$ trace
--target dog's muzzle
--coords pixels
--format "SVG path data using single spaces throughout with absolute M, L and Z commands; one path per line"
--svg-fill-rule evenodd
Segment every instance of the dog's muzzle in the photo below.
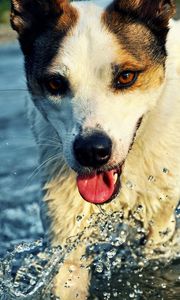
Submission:
M 87 201 L 91 203 L 97 204 L 101 204 L 109 201 L 116 196 L 120 186 L 119 182 L 120 172 L 118 168 L 113 169 L 104 171 L 99 171 L 99 169 L 105 169 L 111 157 L 112 151 L 112 142 L 108 135 L 101 131 L 89 131 L 84 134 L 77 136 L 74 142 L 74 155 L 78 163 L 83 167 L 89 168 L 92 170 L 91 174 L 82 175 L 78 175 L 77 180 L 77 185 L 79 192 L 83 198 Z

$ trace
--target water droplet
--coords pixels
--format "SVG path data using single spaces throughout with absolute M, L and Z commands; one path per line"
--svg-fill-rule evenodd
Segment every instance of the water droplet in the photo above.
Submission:
M 138 213 L 143 211 L 144 207 L 143 209 L 143 205 L 138 205 L 137 209 L 136 210 Z
M 134 298 L 135 296 L 135 294 L 134 293 L 130 293 L 129 296 L 130 298 Z
M 82 216 L 80 215 L 79 214 L 76 218 L 77 222 L 80 222 L 82 220 Z
M 109 300 L 111 296 L 111 294 L 107 292 L 105 292 L 103 293 L 104 297 L 104 300 Z
M 110 259 L 111 258 L 115 256 L 117 252 L 116 249 L 113 249 L 109 251 L 108 250 L 107 255 Z
M 103 269 L 103 264 L 99 263 L 98 263 L 95 268 L 96 272 L 101 273 L 102 273 L 104 268 Z
M 125 242 L 124 238 L 123 241 L 121 237 L 119 237 L 115 238 L 112 242 L 112 245 L 117 246 L 123 245 L 121 244 Z
M 36 284 L 36 280 L 33 278 L 31 279 L 30 280 L 30 285 L 32 285 L 32 286 Z
M 118 296 L 118 292 L 116 291 L 114 291 L 113 294 L 114 297 L 117 297 Z
M 150 175 L 148 178 L 149 183 L 150 182 L 154 182 L 155 180 L 154 176 Z
M 133 185 L 131 181 L 128 180 L 126 183 L 127 188 L 132 190 L 133 189 Z
M 163 168 L 163 173 L 168 174 L 169 172 L 170 171 L 166 168 Z
M 120 257 L 115 257 L 115 258 L 112 263 L 112 266 L 118 268 L 119 269 L 121 267 L 122 263 L 122 261 Z

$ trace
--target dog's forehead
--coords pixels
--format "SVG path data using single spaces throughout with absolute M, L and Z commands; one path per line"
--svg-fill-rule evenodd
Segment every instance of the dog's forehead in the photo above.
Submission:
M 104 6 L 101 7 L 90 2 L 83 2 L 72 2 L 72 6 L 76 12 L 76 20 L 73 20 L 69 32 L 68 30 L 62 39 L 60 34 L 59 36 L 58 21 L 55 27 L 50 29 L 36 41 L 34 60 L 34 70 L 36 74 L 41 70 L 50 70 L 56 72 L 60 71 L 61 66 L 65 66 L 75 73 L 80 76 L 90 70 L 101 69 L 107 70 L 113 64 L 126 64 L 130 62 L 130 66 L 142 63 L 144 68 L 149 64 L 155 64 L 155 56 L 157 63 L 158 51 L 156 48 L 156 40 L 154 36 L 144 24 L 127 20 L 122 16 L 118 15 L 118 19 L 108 12 Z M 110 3 L 106 0 L 104 4 Z
M 152 48 L 155 44 L 154 37 L 148 29 L 142 24 L 137 23 L 124 20 L 124 18 L 119 18 L 118 23 L 112 18 L 104 7 L 100 7 L 90 2 L 73 2 L 73 5 L 76 9 L 78 13 L 78 18 L 76 23 L 67 34 L 60 46 L 56 56 L 52 60 L 50 68 L 56 70 L 58 65 L 66 66 L 71 69 L 71 72 L 78 72 L 78 74 L 86 73 L 89 70 L 95 71 L 95 69 L 107 70 L 108 66 L 110 70 L 111 64 L 127 64 L 136 66 L 138 64 L 140 68 L 143 60 L 143 67 L 153 62 L 152 52 Z M 116 35 L 114 27 L 118 25 L 119 29 Z
M 75 3 L 74 5 L 78 12 L 78 19 L 75 25 L 68 33 L 60 45 L 59 50 L 57 54 L 52 61 L 51 67 L 52 66 L 56 67 L 60 62 L 65 65 L 71 68 L 77 68 L 79 64 L 87 70 L 93 67 L 97 67 L 100 68 L 107 65 L 115 60 L 115 54 L 118 50 L 118 44 L 116 39 L 110 31 L 108 31 L 105 25 L 102 20 L 102 16 L 104 12 L 103 8 L 102 8 L 91 3 Z

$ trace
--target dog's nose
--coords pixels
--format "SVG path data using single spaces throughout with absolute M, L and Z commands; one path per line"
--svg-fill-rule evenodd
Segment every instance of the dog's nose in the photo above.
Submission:
M 110 158 L 112 149 L 112 142 L 111 140 L 105 133 L 101 132 L 95 132 L 86 136 L 79 135 L 75 140 L 74 145 L 74 151 L 75 157 L 77 160 L 82 166 L 89 167 L 97 168 L 106 164 Z

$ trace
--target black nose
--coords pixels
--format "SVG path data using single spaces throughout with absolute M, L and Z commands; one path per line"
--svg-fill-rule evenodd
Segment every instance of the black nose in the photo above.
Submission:
M 97 168 L 107 163 L 110 158 L 112 149 L 112 144 L 111 140 L 105 133 L 101 132 L 94 132 L 94 133 L 84 136 L 80 135 L 75 139 L 74 146 L 74 151 L 75 157 L 79 163 L 83 166 Z

